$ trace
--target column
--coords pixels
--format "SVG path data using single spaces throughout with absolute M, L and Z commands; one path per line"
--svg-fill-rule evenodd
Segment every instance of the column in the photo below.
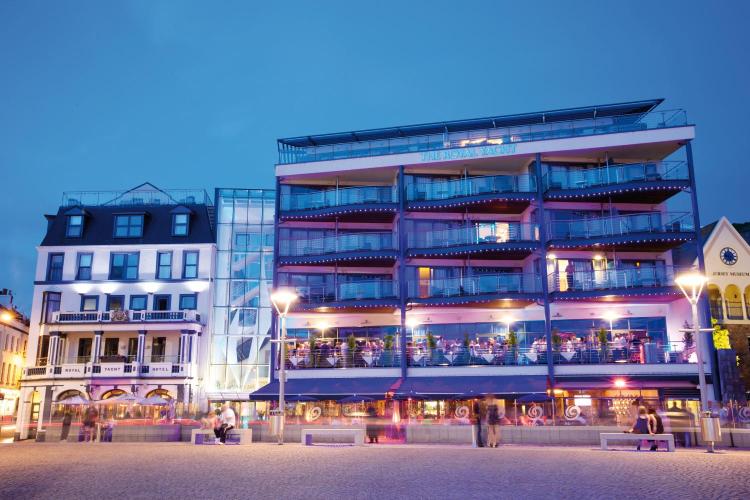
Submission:
M 280 209 L 281 188 L 280 178 L 276 176 L 275 189 L 274 238 L 274 260 L 272 280 L 272 291 L 276 290 L 278 286 L 278 262 L 276 258 L 279 254 L 279 240 L 278 233 Z M 278 364 L 276 363 L 277 351 L 276 342 L 271 342 L 270 350 L 269 371 L 269 376 L 271 383 L 276 377 L 276 370 L 278 370 Z M 274 307 L 271 307 L 271 340 L 278 339 L 278 316 Z
M 145 339 L 147 331 L 145 330 L 138 330 L 137 344 L 136 361 L 140 366 L 144 363 L 145 355 Z
M 60 340 L 60 332 L 50 332 L 49 336 L 50 336 L 48 348 L 48 352 L 47 363 L 48 366 L 55 366 L 58 361 L 58 348 Z
M 92 349 L 91 354 L 91 363 L 98 363 L 101 350 L 102 339 L 104 331 L 94 331 L 94 337 Z
M 534 167 L 534 174 L 536 178 L 537 194 L 537 213 L 539 226 L 540 244 L 540 262 L 539 267 L 545 317 L 545 328 L 548 374 L 551 390 L 555 387 L 554 364 L 552 346 L 550 299 L 547 271 L 547 228 L 543 197 L 544 189 L 542 182 L 541 154 L 537 153 L 535 158 Z
M 406 198 L 404 166 L 402 164 L 399 168 L 397 186 L 399 209 L 399 213 L 397 221 L 398 237 L 398 284 L 400 307 L 400 358 L 401 376 L 406 378 L 408 370 L 407 362 L 406 313 L 408 289 L 406 278 L 406 245 L 405 210 Z
M 195 332 L 191 330 L 181 330 L 178 361 L 180 364 L 184 364 L 192 362 L 192 343 L 193 345 L 192 337 Z

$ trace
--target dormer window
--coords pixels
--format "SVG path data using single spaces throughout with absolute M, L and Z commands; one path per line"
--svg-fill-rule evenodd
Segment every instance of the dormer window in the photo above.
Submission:
M 83 228 L 83 215 L 68 215 L 67 218 L 66 237 L 71 238 L 78 238 L 82 236 Z
M 173 214 L 172 225 L 172 234 L 175 236 L 187 236 L 189 232 L 189 214 L 185 213 L 179 213 Z
M 123 214 L 121 215 L 115 215 L 115 225 L 114 236 L 117 238 L 135 238 L 142 237 L 143 234 L 144 214 Z

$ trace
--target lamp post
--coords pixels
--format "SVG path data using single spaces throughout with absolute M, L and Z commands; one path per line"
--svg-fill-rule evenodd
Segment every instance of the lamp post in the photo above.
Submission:
M 270 299 L 279 317 L 279 336 L 278 341 L 280 348 L 279 379 L 279 410 L 280 414 L 278 424 L 278 445 L 283 445 L 284 437 L 285 411 L 285 387 L 286 377 L 285 373 L 286 353 L 286 321 L 287 315 L 291 306 L 298 298 L 295 293 L 287 290 L 278 290 L 271 295 Z
M 699 273 L 694 272 L 676 276 L 675 282 L 684 294 L 691 306 L 694 337 L 696 344 L 697 361 L 699 369 L 699 382 L 701 417 L 701 427 L 704 440 L 708 442 L 707 449 L 709 453 L 714 453 L 714 441 L 720 439 L 720 427 L 716 436 L 717 422 L 711 416 L 707 401 L 707 389 L 703 357 L 703 343 L 698 313 L 698 303 L 703 289 L 707 281 L 706 277 Z

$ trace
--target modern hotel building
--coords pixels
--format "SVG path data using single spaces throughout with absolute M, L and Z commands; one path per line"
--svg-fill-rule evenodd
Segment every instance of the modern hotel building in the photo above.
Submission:
M 286 393 L 328 399 L 357 394 L 380 400 L 410 398 L 422 400 L 420 412 L 425 418 L 452 417 L 450 401 L 466 394 L 492 393 L 511 401 L 529 394 L 553 394 L 562 398 L 640 397 L 696 407 L 698 374 L 694 341 L 683 335 L 691 309 L 674 282 L 673 249 L 689 241 L 699 246 L 699 223 L 691 147 L 695 131 L 682 110 L 661 110 L 661 99 L 636 102 L 282 139 L 278 140 L 275 288 L 294 288 L 299 298 L 288 318 L 288 333 L 298 341 L 288 346 Z M 250 396 L 257 400 L 277 397 L 277 380 Z
M 66 193 L 57 214 L 47 216 L 48 228 L 38 252 L 27 359 L 21 386 L 21 401 L 17 420 L 18 438 L 23 439 L 43 429 L 53 414 L 60 415 L 66 408 L 60 403 L 76 396 L 85 401 L 112 400 L 111 410 L 117 418 L 124 418 L 128 403 L 155 396 L 169 402 L 169 411 L 178 413 L 194 407 L 206 398 L 201 382 L 207 368 L 208 332 L 215 254 L 212 200 L 204 191 L 163 191 L 150 184 L 144 184 L 125 192 L 98 192 Z

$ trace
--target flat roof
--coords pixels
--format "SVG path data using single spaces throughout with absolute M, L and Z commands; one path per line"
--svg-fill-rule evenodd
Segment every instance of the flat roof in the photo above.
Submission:
M 663 98 L 638 101 L 553 110 L 519 114 L 420 124 L 317 135 L 310 135 L 288 138 L 278 139 L 278 143 L 294 147 L 304 147 L 337 144 L 444 133 L 445 132 L 459 132 L 504 127 L 536 124 L 602 117 L 648 113 L 663 102 Z

